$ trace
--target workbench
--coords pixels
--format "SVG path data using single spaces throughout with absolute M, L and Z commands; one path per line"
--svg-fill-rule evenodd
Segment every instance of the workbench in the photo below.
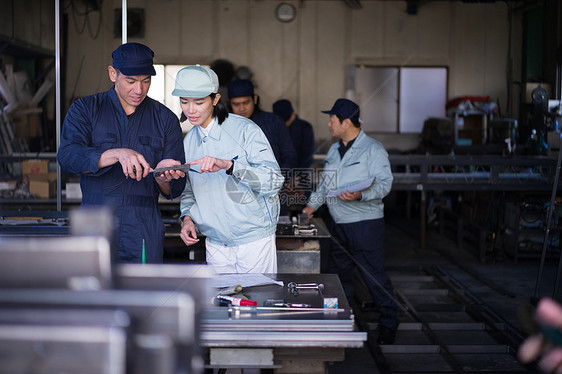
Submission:
M 305 233 L 294 226 L 287 230 L 283 230 L 283 224 L 278 224 L 278 229 L 276 235 L 276 239 L 278 270 L 279 273 L 294 273 L 317 274 L 327 269 L 330 241 L 331 236 L 325 223 L 321 218 L 312 218 L 311 222 L 313 230 L 313 233 Z
M 201 343 L 207 352 L 207 368 L 245 368 L 278 369 L 284 373 L 326 373 L 326 362 L 343 361 L 346 348 L 361 348 L 367 338 L 366 332 L 357 331 L 353 314 L 348 304 L 338 277 L 334 274 L 268 274 L 272 279 L 284 281 L 284 286 L 274 285 L 258 286 L 245 289 L 243 293 L 248 299 L 257 301 L 258 307 L 211 307 L 204 315 L 201 326 Z M 282 300 L 288 303 L 299 303 L 310 304 L 311 308 L 323 308 L 323 297 L 334 297 L 338 299 L 338 309 L 303 310 L 294 307 L 290 310 L 260 310 L 266 300 Z M 300 290 L 297 296 L 293 295 L 287 286 L 288 282 L 324 284 L 322 293 L 315 289 Z
M 278 273 L 292 273 L 317 274 L 327 269 L 330 241 L 331 236 L 325 222 L 320 218 L 313 218 L 310 223 L 314 229 L 314 233 L 297 232 L 283 224 L 278 224 L 276 238 L 278 269 Z M 197 235 L 201 241 L 187 248 L 180 238 L 180 226 L 175 219 L 166 222 L 167 227 L 164 242 L 165 254 L 171 262 L 188 262 L 205 263 L 205 236 Z
M 551 193 L 556 167 L 556 158 L 547 156 L 536 156 L 514 155 L 510 156 L 494 155 L 389 155 L 394 179 L 392 187 L 392 191 L 420 192 L 420 246 L 422 250 L 426 248 L 426 214 L 428 193 L 432 191 L 475 191 L 534 192 Z M 561 183 L 558 190 L 562 189 Z
M 409 199 L 413 193 L 420 193 L 420 248 L 426 249 L 426 213 L 428 194 L 432 191 L 477 191 L 538 192 L 547 193 L 552 190 L 553 178 L 556 168 L 556 158 L 551 156 L 534 156 L 516 155 L 504 156 L 495 154 L 483 155 L 458 154 L 454 155 L 402 155 L 390 154 L 389 158 L 394 178 L 392 191 L 406 191 Z M 51 210 L 61 197 L 54 199 L 0 199 L 3 211 L 19 209 L 23 206 L 31 210 Z M 41 234 L 59 233 L 64 227 L 44 228 L 34 224 L 23 228 L 0 226 L 0 234 L 12 234 L 16 232 L 26 235 L 33 234 L 38 229 L 42 230 Z M 174 216 L 179 212 L 178 201 L 160 203 L 162 211 Z M 63 199 L 62 204 L 66 209 L 78 205 L 79 201 Z M 178 234 L 169 229 L 166 237 L 177 241 L 173 236 Z M 201 260 L 196 256 L 188 260 Z M 562 190 L 562 183 L 557 189 Z M 320 263 L 324 264 L 323 258 Z M 177 222 L 175 218 L 171 221 Z

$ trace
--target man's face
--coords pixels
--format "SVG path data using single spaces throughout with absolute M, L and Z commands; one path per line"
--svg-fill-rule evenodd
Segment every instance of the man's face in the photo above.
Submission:
M 127 76 L 119 72 L 110 66 L 109 69 L 110 80 L 115 83 L 115 90 L 124 109 L 127 115 L 134 112 L 137 106 L 141 104 L 146 97 L 151 83 L 151 75 Z
M 345 128 L 336 115 L 332 114 L 328 123 L 329 128 L 330 132 L 333 137 L 341 138 L 343 133 L 344 133 Z
M 244 96 L 242 97 L 230 98 L 230 103 L 234 114 L 236 114 L 248 118 L 250 118 L 254 111 L 255 107 L 255 97 L 249 96 Z

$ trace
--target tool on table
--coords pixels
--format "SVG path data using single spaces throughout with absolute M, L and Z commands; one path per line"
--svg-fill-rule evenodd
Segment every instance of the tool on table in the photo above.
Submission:
M 296 308 L 310 308 L 312 304 L 296 303 L 286 303 L 285 300 L 265 300 L 263 304 L 264 307 L 275 307 Z
M 318 291 L 321 295 L 324 288 L 324 284 L 314 283 L 304 283 L 300 284 L 293 282 L 289 282 L 287 285 L 291 293 L 295 296 L 297 296 L 299 290 L 318 290 Z
M 239 317 L 245 314 L 255 314 L 266 313 L 267 316 L 285 316 L 293 314 L 300 315 L 307 313 L 323 313 L 328 314 L 344 312 L 346 309 L 338 308 L 331 309 L 329 308 L 300 307 L 260 307 L 234 306 L 230 306 L 228 309 L 229 317 Z
M 257 302 L 256 301 L 233 297 L 219 294 L 215 297 L 214 301 L 215 305 L 224 306 L 232 305 L 239 306 L 257 306 Z
M 243 291 L 243 287 L 240 285 L 236 285 L 236 286 L 224 289 L 219 291 L 219 295 L 232 295 L 237 294 Z
M 324 308 L 329 309 L 337 309 L 338 307 L 338 298 L 336 297 L 324 297 L 323 300 L 323 304 Z

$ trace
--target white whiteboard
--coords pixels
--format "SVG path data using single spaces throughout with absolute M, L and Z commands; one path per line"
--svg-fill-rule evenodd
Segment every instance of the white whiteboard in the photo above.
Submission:
M 361 110 L 362 129 L 369 132 L 421 133 L 424 121 L 430 117 L 445 117 L 446 110 L 448 70 L 444 67 L 356 67 L 353 81 L 354 87 L 350 87 L 354 97 Z
M 398 129 L 400 133 L 421 133 L 424 122 L 427 118 L 434 117 L 446 117 L 447 85 L 447 68 L 423 68 L 402 68 L 400 80 L 400 120 Z

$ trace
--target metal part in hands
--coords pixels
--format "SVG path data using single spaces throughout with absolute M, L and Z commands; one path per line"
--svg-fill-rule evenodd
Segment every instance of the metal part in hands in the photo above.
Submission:
M 150 170 L 149 173 L 153 173 L 156 175 L 158 175 L 166 171 L 175 170 L 180 170 L 186 172 L 190 171 L 194 172 L 198 172 L 197 170 L 193 169 L 191 169 L 191 165 L 187 164 L 182 164 L 180 165 L 176 165 L 167 167 L 163 167 Z

